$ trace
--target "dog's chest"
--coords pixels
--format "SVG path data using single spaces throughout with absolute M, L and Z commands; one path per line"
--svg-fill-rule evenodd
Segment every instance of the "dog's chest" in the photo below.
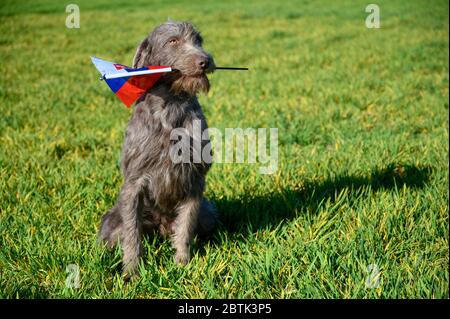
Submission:
M 139 176 L 146 177 L 151 192 L 157 202 L 168 204 L 171 203 L 176 204 L 177 200 L 195 192 L 202 193 L 204 177 L 210 167 L 210 163 L 205 162 L 201 153 L 209 143 L 209 138 L 206 131 L 207 124 L 198 102 L 184 105 L 171 105 L 167 107 L 154 107 L 150 111 L 138 107 L 128 127 L 123 149 L 122 166 L 125 176 Z
M 165 205 L 168 210 L 171 205 L 176 205 L 179 200 L 190 194 L 199 193 L 203 192 L 204 177 L 210 167 L 210 163 L 205 163 L 202 153 L 203 150 L 209 142 L 209 137 L 205 132 L 207 125 L 200 108 L 191 108 L 184 112 L 179 112 L 179 110 L 165 110 L 161 113 L 158 122 L 162 129 L 153 134 L 160 137 L 152 141 L 157 143 L 160 150 L 159 156 L 147 170 L 153 185 L 153 192 L 160 207 Z M 155 146 L 150 146 L 151 150 Z

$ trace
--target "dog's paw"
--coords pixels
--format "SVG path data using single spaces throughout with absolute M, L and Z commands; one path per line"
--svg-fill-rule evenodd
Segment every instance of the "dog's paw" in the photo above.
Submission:
M 180 265 L 184 266 L 188 264 L 190 260 L 190 253 L 188 252 L 177 252 L 174 257 L 176 263 Z
M 127 266 L 129 267 L 125 266 L 122 271 L 122 276 L 125 283 L 129 283 L 129 282 L 138 280 L 140 277 L 139 272 L 137 266 L 133 267 L 130 265 Z
M 125 284 L 127 284 L 133 281 L 135 281 L 139 279 L 140 278 L 139 274 L 135 273 L 130 273 L 124 272 L 123 275 L 123 280 Z

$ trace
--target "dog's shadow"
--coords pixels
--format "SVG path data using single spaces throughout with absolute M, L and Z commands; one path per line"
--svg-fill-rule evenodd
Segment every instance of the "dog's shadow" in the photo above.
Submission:
M 218 228 L 212 236 L 203 240 L 198 246 L 201 252 L 204 244 L 219 244 L 223 240 L 219 233 L 226 232 L 231 235 L 248 235 L 263 229 L 270 229 L 276 227 L 279 223 L 294 219 L 300 211 L 308 210 L 314 213 L 318 211 L 322 203 L 329 201 L 333 204 L 341 192 L 347 190 L 344 195 L 351 199 L 358 197 L 363 190 L 369 188 L 375 192 L 388 189 L 401 188 L 405 185 L 412 188 L 421 188 L 428 183 L 432 170 L 429 166 L 420 167 L 412 165 L 393 163 L 382 169 L 376 169 L 366 176 L 357 176 L 347 175 L 337 176 L 318 183 L 311 182 L 304 184 L 300 190 L 291 190 L 287 189 L 267 196 L 237 199 L 213 199 L 216 203 L 220 216 L 220 220 Z

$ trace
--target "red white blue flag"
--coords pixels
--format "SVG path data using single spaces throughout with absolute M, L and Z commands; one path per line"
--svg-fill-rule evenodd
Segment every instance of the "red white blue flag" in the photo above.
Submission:
M 93 63 L 100 73 L 102 77 L 117 97 L 128 107 L 129 107 L 149 89 L 153 86 L 164 73 L 173 71 L 169 66 L 151 66 L 135 69 L 119 64 L 103 60 L 96 57 L 91 57 Z

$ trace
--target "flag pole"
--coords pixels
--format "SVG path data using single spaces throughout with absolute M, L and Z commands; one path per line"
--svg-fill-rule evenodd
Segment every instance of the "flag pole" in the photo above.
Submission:
M 119 73 L 108 75 L 104 74 L 100 79 L 100 80 L 104 80 L 118 78 L 134 76 L 159 73 L 164 73 L 178 71 L 178 70 L 168 67 L 166 68 L 156 69 L 152 69 L 140 71 L 136 71 L 125 73 Z M 239 67 L 216 67 L 215 70 L 249 70 L 249 68 Z
M 110 79 L 126 77 L 142 75 L 159 73 L 163 73 L 172 72 L 172 68 L 168 67 L 157 69 L 152 69 L 139 71 L 135 71 L 111 74 L 112 75 L 104 75 L 105 80 L 106 79 Z
M 241 67 L 217 67 L 214 69 L 219 70 L 249 70 L 249 68 Z

